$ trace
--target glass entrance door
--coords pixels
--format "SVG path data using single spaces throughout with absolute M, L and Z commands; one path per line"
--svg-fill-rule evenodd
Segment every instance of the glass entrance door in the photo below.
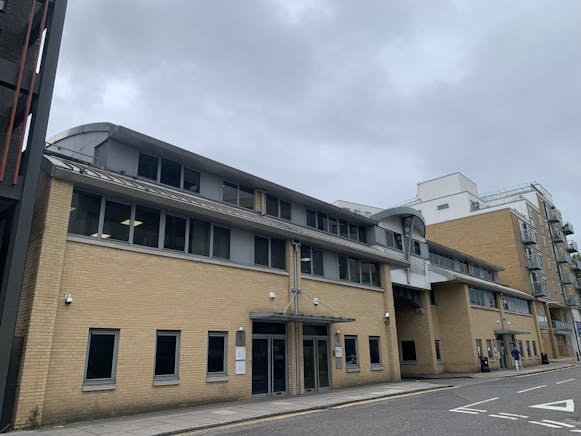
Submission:
M 252 395 L 278 395 L 286 393 L 287 389 L 286 384 L 287 365 L 286 344 L 286 333 L 284 324 L 254 323 L 253 327 L 254 331 L 252 341 Z
M 306 392 L 315 392 L 329 387 L 329 370 L 328 347 L 328 340 L 321 338 L 303 339 L 304 383 L 304 388 Z

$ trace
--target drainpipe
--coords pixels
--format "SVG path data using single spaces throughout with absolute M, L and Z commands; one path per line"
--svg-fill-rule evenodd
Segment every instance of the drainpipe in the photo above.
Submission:
M 299 296 L 300 290 L 298 287 L 298 278 L 297 255 L 300 251 L 300 242 L 292 240 L 293 252 L 293 287 L 291 291 L 293 293 L 294 301 L 294 312 L 297 316 L 299 312 Z M 299 338 L 299 325 L 298 320 L 295 319 L 295 355 L 296 377 L 296 395 L 300 394 L 300 364 L 299 347 L 300 343 Z

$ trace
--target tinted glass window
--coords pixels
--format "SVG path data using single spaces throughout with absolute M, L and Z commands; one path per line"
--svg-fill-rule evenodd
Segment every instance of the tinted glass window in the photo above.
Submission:
M 86 377 L 87 380 L 96 379 L 108 379 L 112 378 L 113 363 L 115 340 L 115 335 L 111 333 L 103 333 L 91 332 Z
M 286 245 L 285 240 L 275 239 L 271 239 L 271 267 L 279 269 L 286 269 Z
M 306 336 L 326 336 L 328 335 L 327 326 L 323 325 L 315 325 L 303 324 L 303 335 Z
M 420 244 L 419 242 L 414 240 L 413 243 L 413 254 L 420 256 L 421 255 L 421 251 Z
M 101 199 L 99 196 L 87 193 L 76 191 L 74 191 L 73 194 L 69 220 L 69 224 L 68 233 L 97 237 L 100 211 Z
M 348 278 L 348 264 L 347 257 L 345 256 L 340 256 L 338 257 L 339 269 L 339 278 L 343 280 L 347 280 Z
M 404 250 L 403 249 L 402 235 L 398 233 L 394 233 L 394 248 L 396 248 L 400 250 Z
M 283 201 L 280 201 L 280 217 L 284 219 L 291 220 L 291 204 L 287 202 Z
M 374 286 L 381 286 L 379 271 L 379 264 L 375 263 L 371 263 L 370 265 L 371 273 L 371 284 Z
M 140 153 L 139 155 L 138 174 L 139 176 L 151 179 L 157 181 L 158 165 L 158 159 L 155 157 Z
M 352 282 L 361 283 L 361 278 L 359 268 L 359 262 L 358 260 L 353 258 L 349 258 L 349 263 L 350 281 Z
M 336 218 L 330 217 L 328 219 L 329 226 L 328 231 L 333 234 L 338 234 L 338 222 Z
M 311 269 L 311 251 L 310 247 L 305 245 L 301 245 L 301 273 L 307 274 L 311 274 L 312 270 Z
M 318 229 L 323 231 L 327 231 L 328 227 L 327 215 L 319 212 L 317 215 L 317 227 Z
M 131 213 L 131 206 L 111 201 L 107 201 L 106 204 L 102 238 L 108 238 L 116 240 L 127 241 L 129 240 L 129 236 Z
M 347 238 L 348 236 L 348 225 L 346 221 L 340 219 L 339 222 L 339 232 L 340 236 Z
M 231 230 L 219 227 L 214 227 L 213 248 L 213 257 L 217 257 L 226 259 L 230 259 L 230 231 Z
M 173 375 L 177 374 L 176 367 L 176 358 L 177 336 L 174 334 L 169 335 L 165 334 L 159 334 L 158 332 L 157 339 L 156 354 L 155 371 L 155 375 Z
M 307 226 L 314 227 L 316 227 L 316 212 L 312 210 L 308 210 L 306 211 L 307 219 Z
M 358 367 L 358 357 L 357 352 L 356 337 L 345 337 L 345 351 L 346 363 L 347 367 Z
M 243 186 L 239 186 L 239 205 L 246 208 L 250 209 L 254 209 L 254 190 L 251 188 Z
M 161 183 L 180 188 L 181 176 L 181 164 L 170 160 L 162 159 L 161 164 L 161 172 L 160 181 Z
M 224 182 L 223 185 L 223 201 L 228 203 L 237 204 L 237 194 L 238 190 L 237 185 L 228 182 Z
M 366 234 L 366 230 L 365 227 L 359 226 L 359 241 L 365 243 L 367 242 Z
M 286 334 L 286 324 L 282 323 L 277 323 L 257 322 L 253 322 L 253 333 L 260 334 L 279 334 L 283 335 Z
M 158 210 L 140 206 L 136 206 L 134 225 L 134 230 L 133 243 L 139 245 L 154 247 L 158 247 L 159 233 L 160 211 Z
M 269 243 L 268 239 L 256 236 L 255 239 L 255 264 L 269 266 L 268 255 L 269 257 L 268 248 L 268 243 Z
M 175 217 L 170 215 L 166 215 L 165 236 L 164 243 L 164 247 L 170 249 L 184 251 L 185 249 L 186 225 L 186 219 Z
M 184 176 L 183 189 L 199 193 L 200 187 L 200 173 L 196 171 L 184 167 Z
M 415 341 L 403 341 L 401 342 L 402 350 L 402 360 L 407 361 L 415 361 L 416 359 Z
M 323 251 L 314 249 L 312 250 L 313 270 L 313 274 L 317 275 L 322 276 L 324 275 L 323 256 Z
M 371 270 L 371 266 L 369 262 L 363 261 L 361 263 L 361 273 L 362 283 L 365 284 L 371 284 L 371 276 L 370 278 Z
M 358 240 L 358 229 L 357 225 L 353 224 L 349 224 L 349 238 L 353 240 Z
M 267 194 L 266 199 L 266 214 L 269 215 L 278 217 L 279 216 L 278 207 L 278 198 Z
M 225 372 L 225 365 L 224 367 L 225 355 L 224 353 L 225 349 L 225 337 L 221 335 L 217 336 L 211 335 L 210 334 L 208 342 L 208 363 L 207 367 L 208 373 Z
M 189 251 L 190 253 L 205 256 L 209 256 L 210 248 L 210 224 L 206 222 L 191 219 L 190 224 L 190 232 Z
M 379 338 L 377 337 L 370 337 L 369 339 L 370 357 L 370 361 L 371 365 L 376 364 L 376 365 L 381 363 L 379 345 Z

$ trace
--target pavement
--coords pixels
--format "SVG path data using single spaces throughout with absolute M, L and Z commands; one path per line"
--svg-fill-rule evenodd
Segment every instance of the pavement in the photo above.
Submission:
M 497 378 L 523 376 L 543 372 L 555 371 L 577 366 L 576 359 L 566 359 L 561 361 L 555 361 L 548 365 L 541 365 L 517 371 L 512 370 L 494 371 L 490 373 L 446 374 L 421 377 L 439 379 L 436 384 L 421 380 L 405 380 L 401 382 L 366 385 L 298 396 L 271 397 L 241 401 L 228 402 L 128 416 L 79 422 L 62 425 L 43 427 L 37 430 L 13 432 L 17 436 L 31 435 L 44 436 L 137 436 L 170 435 L 222 426 L 232 424 L 284 415 L 304 413 L 308 411 L 321 410 L 352 403 L 362 403 L 369 400 L 392 397 L 447 388 L 451 386 L 441 383 L 444 378 Z

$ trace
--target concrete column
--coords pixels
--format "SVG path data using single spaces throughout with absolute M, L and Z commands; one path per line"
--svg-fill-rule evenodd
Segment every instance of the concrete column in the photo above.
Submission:
M 387 264 L 380 264 L 380 278 L 384 292 L 383 298 L 384 306 L 384 312 L 389 314 L 389 320 L 386 319 L 385 326 L 387 341 L 387 345 L 382 357 L 387 364 L 390 376 L 390 380 L 395 381 L 401 380 L 401 373 L 399 351 L 396 323 L 396 315 L 390 271 L 390 266 Z

